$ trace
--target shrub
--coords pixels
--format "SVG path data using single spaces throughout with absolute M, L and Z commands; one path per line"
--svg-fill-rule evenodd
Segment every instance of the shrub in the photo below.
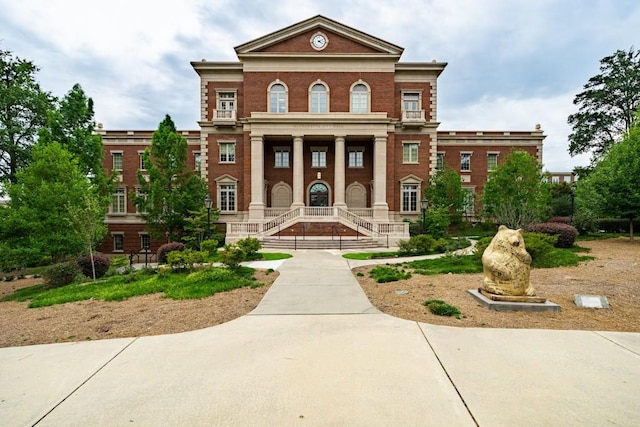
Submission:
M 425 224 L 426 234 L 434 237 L 432 238 L 438 239 L 445 236 L 447 231 L 450 224 L 450 218 L 448 210 L 445 208 L 434 208 L 428 210 L 425 216 L 426 218 Z
M 383 266 L 377 266 L 370 271 L 370 276 L 375 279 L 376 283 L 384 283 L 406 279 L 410 278 L 412 274 L 401 271 L 396 268 L 389 267 Z
M 476 242 L 476 243 L 473 254 L 480 261 L 484 252 L 491 242 L 493 238 L 494 237 L 484 237 L 480 239 Z M 525 245 L 526 247 L 526 242 Z
M 441 316 L 455 316 L 458 320 L 461 314 L 460 310 L 456 307 L 449 304 L 441 300 L 437 300 L 428 300 L 423 303 L 429 309 L 431 313 Z
M 122 255 L 118 255 L 110 258 L 109 263 L 111 267 L 118 268 L 127 266 L 130 264 L 129 259 L 127 256 Z
M 93 264 L 95 268 L 95 278 L 100 278 L 104 276 L 107 272 L 109 268 L 110 264 L 108 259 L 106 256 L 99 254 L 95 254 L 93 257 Z M 89 278 L 93 278 L 93 271 L 92 264 L 90 256 L 85 256 L 78 259 L 77 262 L 83 275 Z
M 167 257 L 169 252 L 176 251 L 183 251 L 185 248 L 185 244 L 178 242 L 169 242 L 159 247 L 157 254 L 158 263 L 168 263 Z
M 569 216 L 555 216 L 551 218 L 546 222 L 553 223 L 557 223 L 570 224 L 571 222 L 571 217 Z
M 214 239 L 206 239 L 208 240 L 203 240 L 200 245 L 200 247 L 201 251 L 205 251 L 209 253 L 209 254 L 213 254 L 217 252 L 218 245 L 218 241 Z
M 552 252 L 558 237 L 540 233 L 526 232 L 522 234 L 525 241 L 525 247 L 528 253 L 531 255 L 532 263 L 538 260 L 542 260 Z
M 398 243 L 399 251 L 401 254 L 414 255 L 426 254 L 431 253 L 436 245 L 436 240 L 432 236 L 423 234 L 411 236 L 409 240 L 400 240 Z
M 240 262 L 245 260 L 246 256 L 245 252 L 239 247 L 233 244 L 226 244 L 223 249 L 220 253 L 220 260 L 227 268 L 232 269 L 238 269 Z
M 191 249 L 186 249 L 182 251 L 173 251 L 168 253 L 168 262 L 171 266 L 173 270 L 181 270 L 185 268 L 193 271 L 195 264 L 203 263 L 208 255 L 207 251 L 195 251 Z
M 77 276 L 81 273 L 80 268 L 76 262 L 65 262 L 49 266 L 43 273 L 44 282 L 47 288 L 54 288 L 67 285 L 73 282 Z
M 245 253 L 245 257 L 250 257 L 256 254 L 261 247 L 261 244 L 259 240 L 255 238 L 248 237 L 237 242 L 237 246 Z
M 554 246 L 561 248 L 568 248 L 572 247 L 576 239 L 578 233 L 576 228 L 567 224 L 546 222 L 548 223 L 543 223 L 531 224 L 527 227 L 527 231 L 552 235 L 558 235 L 557 243 Z

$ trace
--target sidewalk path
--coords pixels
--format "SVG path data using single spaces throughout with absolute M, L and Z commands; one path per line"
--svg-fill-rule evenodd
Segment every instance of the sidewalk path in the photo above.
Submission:
M 467 329 L 428 325 L 390 317 L 372 307 L 348 268 L 354 263 L 341 258 L 338 251 L 298 251 L 278 268 L 280 275 L 253 313 L 217 327 L 173 335 L 0 349 L 0 425 L 77 426 L 163 425 L 280 426 L 515 426 L 565 426 L 640 425 L 640 334 L 578 331 Z

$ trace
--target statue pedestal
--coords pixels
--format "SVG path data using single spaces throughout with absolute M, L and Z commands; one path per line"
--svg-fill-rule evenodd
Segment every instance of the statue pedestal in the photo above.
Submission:
M 501 296 L 483 292 L 476 289 L 472 289 L 467 291 L 470 295 L 474 297 L 478 303 L 490 310 L 501 311 L 545 312 L 560 312 L 561 308 L 558 304 L 548 301 L 543 297 L 535 297 L 519 296 L 513 297 Z M 524 299 L 524 302 L 518 301 L 495 300 L 485 295 L 488 295 L 495 298 Z M 544 302 L 531 302 L 531 299 L 542 299 Z
M 547 301 L 546 297 L 534 296 L 510 296 L 493 294 L 479 287 L 478 291 L 485 297 L 494 301 L 513 302 L 536 303 L 543 303 Z

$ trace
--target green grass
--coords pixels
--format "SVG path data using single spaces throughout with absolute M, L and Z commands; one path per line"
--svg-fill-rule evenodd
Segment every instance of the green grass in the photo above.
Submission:
M 259 260 L 267 261 L 271 261 L 285 259 L 293 257 L 292 256 L 292 255 L 287 253 L 267 252 L 259 252 L 258 255 L 261 255 L 261 259 L 260 257 Z
M 629 233 L 589 233 L 591 234 L 579 235 L 577 237 L 577 241 L 584 241 L 601 240 L 615 238 L 625 237 L 629 237 Z
M 26 301 L 30 300 L 29 307 L 40 307 L 92 299 L 108 301 L 119 301 L 135 296 L 157 293 L 163 293 L 165 297 L 175 299 L 199 299 L 218 293 L 246 286 L 255 287 L 262 286 L 253 279 L 253 269 L 242 267 L 234 271 L 217 267 L 212 267 L 189 273 L 167 273 L 149 274 L 148 272 L 138 271 L 129 274 L 112 276 L 95 282 L 83 283 L 76 283 L 63 287 L 51 289 L 46 289 L 42 284 L 19 290 L 13 294 L 5 297 L 2 301 Z
M 466 273 L 475 273 L 482 272 L 482 264 L 474 255 L 466 255 L 462 256 L 456 255 L 452 256 L 444 256 L 440 258 L 414 261 L 407 263 L 408 266 L 414 269 L 416 273 L 426 275 L 446 274 L 451 273 L 457 274 Z
M 401 266 L 396 267 L 382 266 L 377 266 L 370 271 L 370 276 L 375 279 L 376 283 L 384 283 L 401 280 L 407 279 L 411 277 L 411 274 L 405 271 L 400 269 Z
M 449 304 L 441 300 L 434 299 L 432 300 L 428 300 L 423 303 L 425 306 L 429 308 L 430 312 L 436 315 L 443 316 L 453 316 L 460 320 L 461 313 L 460 310 L 456 307 Z
M 594 257 L 585 255 L 580 255 L 579 252 L 588 252 L 589 248 L 582 248 L 578 246 L 574 246 L 571 248 L 565 249 L 555 248 L 548 254 L 547 254 L 541 259 L 537 259 L 532 262 L 532 268 L 551 268 L 567 266 L 577 266 L 582 262 L 595 259 Z
M 442 253 L 437 251 L 432 251 L 426 254 L 409 254 L 396 251 L 384 251 L 380 252 L 364 252 L 343 254 L 343 258 L 357 260 L 381 259 L 388 258 L 408 257 Z M 465 239 L 450 238 L 449 241 L 448 250 L 453 250 L 462 249 L 470 245 L 469 241 Z

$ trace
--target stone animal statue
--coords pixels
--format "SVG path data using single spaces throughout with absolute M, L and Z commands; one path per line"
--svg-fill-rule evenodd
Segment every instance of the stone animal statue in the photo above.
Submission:
M 530 282 L 530 271 L 531 257 L 526 250 L 521 230 L 514 230 L 501 225 L 491 242 L 484 252 L 482 258 L 484 277 L 482 289 L 493 294 L 511 296 L 535 296 L 535 291 Z

